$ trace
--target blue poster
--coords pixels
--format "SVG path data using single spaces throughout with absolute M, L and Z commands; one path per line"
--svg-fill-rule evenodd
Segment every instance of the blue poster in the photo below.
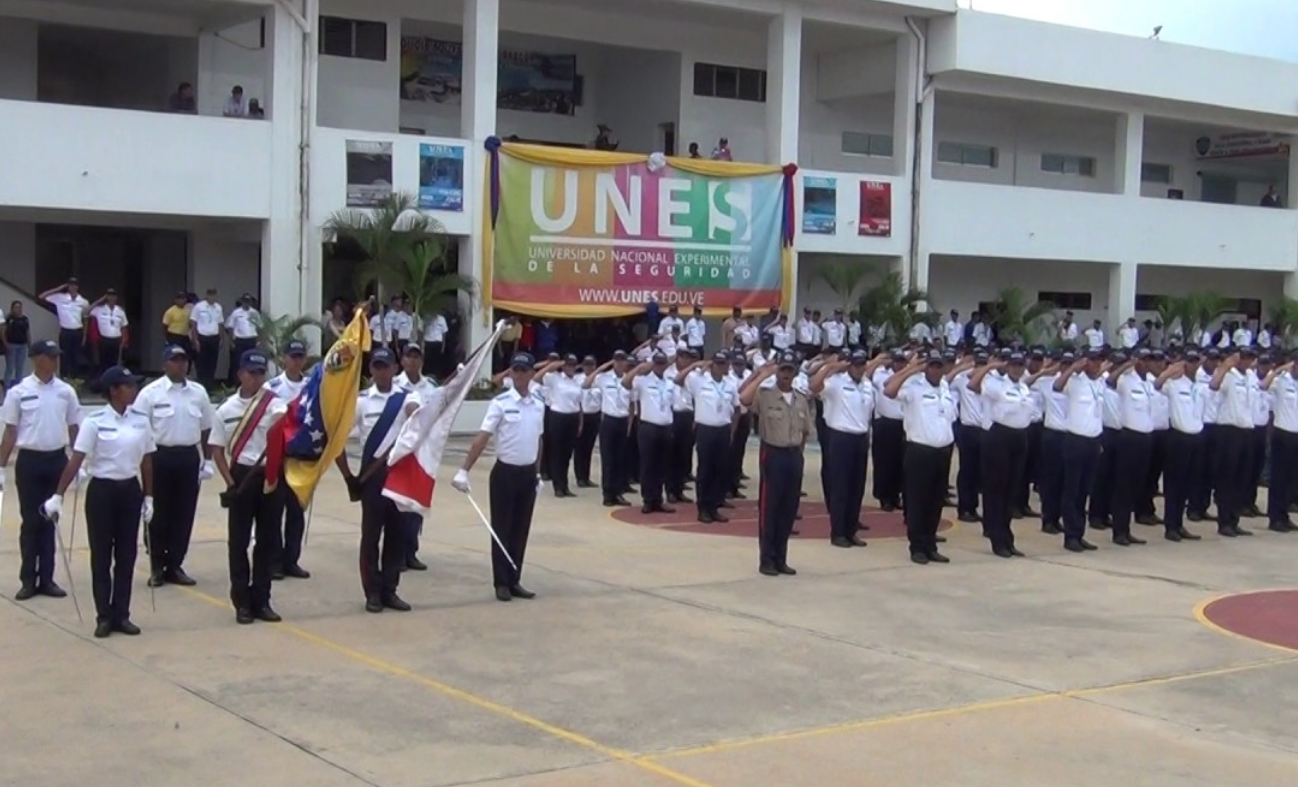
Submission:
M 802 229 L 805 234 L 821 234 L 832 235 L 836 233 L 836 178 L 804 177 L 803 187 L 804 191 Z
M 420 167 L 419 208 L 424 209 L 454 211 L 463 211 L 463 196 L 464 148 L 457 146 L 426 144 L 420 145 Z
M 575 55 L 556 55 L 516 50 L 499 49 L 497 108 L 517 111 L 572 115 L 580 99 Z M 400 87 L 402 100 L 459 104 L 462 87 L 463 56 L 461 43 L 420 37 L 403 37 L 401 42 Z

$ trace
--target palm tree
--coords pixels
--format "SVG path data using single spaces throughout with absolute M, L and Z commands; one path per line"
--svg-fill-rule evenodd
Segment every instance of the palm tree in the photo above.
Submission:
M 1002 342 L 1016 338 L 1029 345 L 1042 342 L 1050 335 L 1055 318 L 1055 305 L 1048 301 L 1033 302 L 1020 287 L 1008 287 L 998 292 L 996 301 L 989 315 L 989 321 L 995 328 L 998 336 Z
M 865 291 L 859 299 L 859 313 L 863 324 L 871 326 L 883 326 L 887 336 L 895 340 L 903 340 L 908 337 L 911 329 L 925 317 L 916 311 L 918 304 L 927 301 L 927 293 L 916 289 L 907 289 L 900 273 L 892 272 L 885 275 L 881 281 Z
M 820 277 L 830 289 L 839 299 L 839 305 L 845 314 L 851 311 L 861 285 L 870 269 L 866 264 L 845 259 L 835 259 L 818 268 Z
M 274 319 L 263 314 L 258 324 L 258 345 L 274 360 L 279 359 L 285 352 L 290 341 L 301 340 L 312 346 L 306 333 L 311 329 L 319 330 L 323 327 L 321 321 L 313 317 L 303 316 L 296 317 L 284 315 Z M 319 356 L 308 356 L 308 367 L 319 360 Z
M 375 266 L 372 271 L 386 291 L 404 294 L 408 310 L 421 321 L 434 315 L 450 311 L 456 306 L 461 292 L 473 295 L 477 286 L 474 279 L 455 272 L 447 272 L 447 242 L 445 236 L 431 236 L 412 242 L 403 249 L 395 264 L 388 266 Z
M 1190 322 L 1186 337 L 1187 342 L 1199 332 L 1208 330 L 1212 322 L 1223 314 L 1228 312 L 1237 305 L 1237 301 L 1212 291 L 1195 291 L 1186 296 L 1184 308 Z
M 1281 300 L 1272 306 L 1269 320 L 1272 324 L 1274 329 L 1274 340 L 1284 349 L 1290 349 L 1293 345 L 1294 335 L 1298 330 L 1298 299 L 1282 295 Z
M 1159 296 L 1156 301 L 1156 308 L 1158 319 L 1164 327 L 1166 336 L 1180 335 L 1183 341 L 1187 341 L 1190 333 L 1188 326 L 1192 323 L 1187 299 L 1164 296 Z

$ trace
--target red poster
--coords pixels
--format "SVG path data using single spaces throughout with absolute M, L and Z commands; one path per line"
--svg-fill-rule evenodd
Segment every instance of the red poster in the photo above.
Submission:
M 891 237 L 891 182 L 863 181 L 860 184 L 860 200 L 858 234 L 862 236 Z

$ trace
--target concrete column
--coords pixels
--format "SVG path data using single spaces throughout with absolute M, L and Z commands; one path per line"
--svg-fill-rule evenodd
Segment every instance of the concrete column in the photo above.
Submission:
M 282 6 L 276 5 L 267 10 L 267 43 L 271 50 L 270 94 L 272 102 L 268 121 L 246 121 L 272 123 L 271 188 L 271 213 L 263 228 L 261 244 L 260 294 L 263 313 L 271 317 L 311 315 L 316 317 L 320 310 L 319 276 L 316 277 L 315 291 L 307 292 L 302 268 L 304 263 L 301 227 L 301 146 L 303 134 L 300 109 L 302 98 L 302 39 L 300 30 Z
M 485 175 L 486 154 L 483 145 L 485 140 L 496 133 L 497 113 L 498 73 L 499 0 L 465 0 L 463 24 L 463 82 L 461 104 L 461 135 L 470 141 L 465 158 L 465 179 L 480 183 L 486 188 Z M 483 309 L 479 292 L 460 298 L 460 310 L 465 320 L 462 333 L 462 350 L 470 351 L 490 335 L 493 323 L 490 311 Z M 480 287 L 484 286 L 482 242 L 484 221 L 472 223 L 470 236 L 461 240 L 459 246 L 459 273 L 475 280 Z M 479 197 L 474 209 L 479 209 L 482 202 Z M 481 194 L 476 188 L 465 193 Z
M 1109 266 L 1108 319 L 1105 326 L 1107 333 L 1112 334 L 1130 317 L 1134 315 L 1137 290 L 1137 265 L 1133 263 L 1120 263 Z
M 915 145 L 917 81 L 919 77 L 916 60 L 917 41 L 909 33 L 898 38 L 896 44 L 893 133 L 893 176 L 910 178 Z
M 1141 186 L 1141 167 L 1143 159 L 1144 113 L 1134 112 L 1121 115 L 1117 118 L 1115 140 L 1115 170 L 1114 187 L 1115 193 L 1132 197 L 1139 197 Z
M 1284 184 L 1276 184 L 1284 200 L 1284 207 L 1293 210 L 1298 210 L 1298 135 L 1291 135 L 1289 139 L 1290 148 L 1286 181 Z
M 802 22 L 801 9 L 791 6 L 770 20 L 768 28 L 767 67 L 766 123 L 767 163 L 782 164 L 797 161 L 800 112 L 800 93 Z
M 936 91 L 927 91 L 916 111 L 919 130 L 919 140 L 914 151 L 918 161 L 915 182 L 918 192 L 912 226 L 909 230 L 912 236 L 910 245 L 912 258 L 903 269 L 908 286 L 926 291 L 930 285 L 930 252 L 924 228 L 925 224 L 937 220 L 929 206 L 933 174 L 933 162 L 936 154 L 935 123 Z M 894 194 L 894 200 L 907 198 L 906 193 Z
M 1298 272 L 1289 272 L 1284 274 L 1283 289 L 1283 295 L 1290 298 L 1298 299 Z

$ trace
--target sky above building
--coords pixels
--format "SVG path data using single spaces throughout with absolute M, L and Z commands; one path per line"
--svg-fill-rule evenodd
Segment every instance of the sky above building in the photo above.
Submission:
M 1129 35 L 1150 36 L 1157 25 L 1162 25 L 1161 40 L 1298 62 L 1298 0 L 960 0 L 959 5 L 980 11 L 1003 14 Z

